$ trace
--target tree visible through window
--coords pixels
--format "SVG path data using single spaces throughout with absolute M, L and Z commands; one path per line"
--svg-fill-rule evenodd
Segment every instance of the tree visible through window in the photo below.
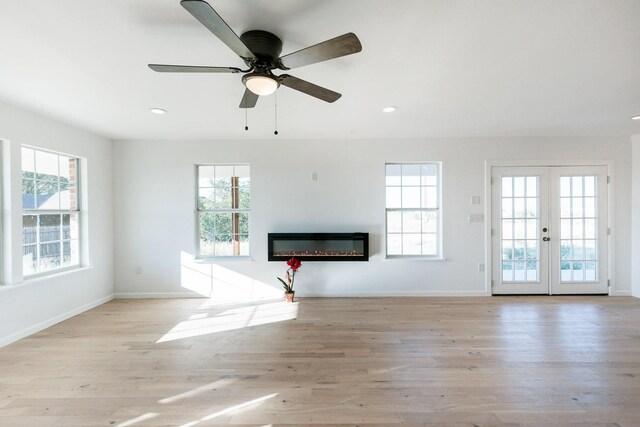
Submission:
M 199 256 L 249 256 L 249 223 L 250 201 L 250 169 L 248 165 L 201 165 L 197 167 L 198 181 L 197 212 L 199 228 Z
M 386 256 L 417 256 L 440 257 L 440 168 L 438 163 L 415 163 L 413 164 L 387 164 L 385 173 L 386 185 Z
M 22 192 L 23 214 L 23 274 L 26 276 L 65 267 L 79 265 L 79 211 L 77 178 L 78 170 L 78 159 L 35 149 L 22 147 Z

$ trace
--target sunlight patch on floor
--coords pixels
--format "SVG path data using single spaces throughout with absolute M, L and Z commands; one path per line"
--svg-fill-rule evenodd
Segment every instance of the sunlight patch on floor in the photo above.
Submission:
M 278 395 L 278 393 L 274 393 L 236 405 L 227 408 L 216 412 L 206 416 L 198 420 L 193 421 L 182 425 L 179 427 L 191 427 L 196 425 L 202 422 L 210 421 L 216 418 L 227 415 L 234 415 L 249 409 L 254 408 L 260 405 L 264 402 Z
M 119 424 L 118 423 L 118 427 L 126 427 L 148 420 L 156 417 L 160 414 L 154 412 L 150 412 L 131 419 L 123 422 Z
M 233 383 L 238 380 L 234 378 L 228 378 L 226 379 L 222 379 L 193 389 L 189 391 L 185 392 L 172 396 L 159 400 L 158 403 L 163 404 L 168 404 L 187 398 L 196 396 L 228 385 Z
M 253 304 L 233 308 L 205 317 L 192 318 L 180 322 L 156 342 L 159 343 L 211 334 L 278 322 L 295 319 L 298 313 L 298 303 L 289 303 L 282 301 Z M 204 308 L 215 308 L 215 305 L 208 305 Z

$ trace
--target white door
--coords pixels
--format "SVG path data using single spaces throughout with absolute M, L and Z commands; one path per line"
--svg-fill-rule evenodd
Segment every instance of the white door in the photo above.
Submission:
M 492 169 L 492 294 L 608 294 L 608 263 L 607 166 L 585 167 L 498 167 Z

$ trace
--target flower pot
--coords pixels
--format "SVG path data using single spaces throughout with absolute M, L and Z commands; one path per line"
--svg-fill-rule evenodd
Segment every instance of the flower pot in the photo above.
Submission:
M 285 301 L 290 303 L 294 302 L 294 298 L 295 292 L 291 292 L 293 293 L 286 293 L 284 294 L 285 298 Z

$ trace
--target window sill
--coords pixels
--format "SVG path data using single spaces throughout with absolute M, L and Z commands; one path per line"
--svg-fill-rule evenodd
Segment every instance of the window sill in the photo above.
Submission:
M 407 261 L 440 262 L 447 261 L 446 257 L 436 257 L 414 256 L 385 256 L 383 259 L 386 261 Z
M 22 283 L 30 283 L 48 279 L 66 275 L 77 272 L 93 269 L 93 266 L 74 266 L 61 269 L 58 269 L 46 272 L 38 273 L 29 276 L 25 276 Z
M 255 261 L 251 256 L 201 256 L 194 259 L 198 263 L 206 264 L 208 263 L 224 261 Z

